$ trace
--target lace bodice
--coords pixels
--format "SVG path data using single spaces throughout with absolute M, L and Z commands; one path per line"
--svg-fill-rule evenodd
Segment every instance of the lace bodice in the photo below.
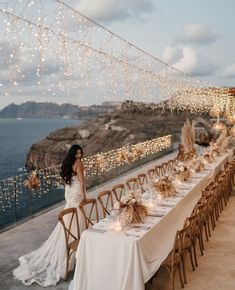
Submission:
M 77 176 L 73 176 L 71 181 L 71 185 L 66 184 L 65 187 L 65 194 L 66 206 L 69 207 L 78 207 L 80 202 L 81 202 L 82 198 L 80 191 L 80 182 Z

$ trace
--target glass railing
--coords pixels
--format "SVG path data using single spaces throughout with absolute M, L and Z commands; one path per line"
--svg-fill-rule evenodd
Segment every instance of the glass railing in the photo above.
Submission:
M 0 180 L 0 230 L 10 225 L 15 224 L 22 220 L 33 216 L 42 210 L 63 200 L 64 198 L 64 188 L 59 174 L 60 166 L 46 168 L 42 170 L 37 170 L 36 175 L 38 186 L 36 189 L 30 189 L 25 185 L 29 177 L 29 173 L 25 173 L 12 177 Z M 103 153 L 93 155 L 83 159 L 86 177 L 86 183 L 87 189 L 91 188 L 105 182 L 158 157 L 170 152 L 173 148 L 171 135 L 167 135 L 136 144 L 120 148 Z

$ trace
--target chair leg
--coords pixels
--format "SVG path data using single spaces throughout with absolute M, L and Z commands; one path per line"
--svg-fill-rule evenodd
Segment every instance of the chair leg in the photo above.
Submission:
M 214 230 L 216 226 L 215 221 L 215 210 L 213 207 L 211 214 L 211 221 L 212 229 Z
M 183 275 L 184 283 L 187 284 L 187 280 L 185 266 L 185 254 L 184 256 L 183 254 L 182 258 L 181 262 L 182 260 L 182 265 Z
M 195 272 L 195 267 L 193 259 L 192 246 L 190 246 L 189 250 L 188 250 L 190 255 L 190 259 L 193 272 L 194 270 Z
M 171 272 L 170 279 L 171 277 L 172 290 L 175 290 L 174 280 L 175 278 L 175 272 L 174 270 L 172 274 Z
M 204 224 L 205 232 L 206 240 L 209 241 L 209 239 L 207 229 L 207 221 L 206 219 Z
M 210 223 L 210 218 L 208 213 L 207 218 L 207 228 L 209 237 L 211 237 Z
M 202 229 L 203 225 L 202 224 L 202 227 L 200 227 L 199 240 L 199 241 L 201 245 L 201 249 L 204 250 L 203 234 L 203 227 Z
M 184 284 L 182 275 L 181 262 L 179 262 L 178 267 L 178 271 L 181 285 L 182 288 L 184 288 Z
M 196 242 L 193 242 L 193 252 L 194 256 L 195 266 L 198 267 L 197 257 L 196 248 Z
M 66 281 L 68 276 L 69 262 L 69 258 L 67 254 L 66 261 L 66 267 L 64 279 Z
M 199 248 L 202 256 L 204 255 L 203 252 L 202 239 L 201 235 L 199 233 L 198 239 L 199 243 L 197 244 L 199 244 Z

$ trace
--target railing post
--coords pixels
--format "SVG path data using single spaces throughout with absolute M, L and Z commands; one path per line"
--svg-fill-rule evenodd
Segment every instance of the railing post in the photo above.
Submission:
M 32 204 L 31 191 L 29 190 L 27 190 L 28 194 L 29 209 L 30 218 L 31 216 L 32 218 Z
M 14 207 L 15 221 L 15 225 L 17 222 L 17 195 L 16 184 L 16 180 L 14 176 L 13 179 L 13 184 L 14 198 Z

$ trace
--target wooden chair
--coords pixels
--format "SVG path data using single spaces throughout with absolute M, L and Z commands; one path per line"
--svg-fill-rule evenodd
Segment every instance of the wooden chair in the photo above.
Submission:
M 197 257 L 197 253 L 196 249 L 197 241 L 198 239 L 201 255 L 203 255 L 202 237 L 201 235 L 200 224 L 200 214 L 199 209 L 195 209 L 192 214 L 189 218 L 191 229 L 191 236 L 193 249 L 195 265 L 198 266 Z
M 167 165 L 167 171 L 170 173 L 174 172 L 173 171 L 176 160 L 174 159 L 170 160 L 168 160 Z
M 155 176 L 155 170 L 153 169 L 149 169 L 147 172 L 149 179 L 149 180 L 153 180 Z
M 183 229 L 179 231 L 180 240 L 182 251 L 182 265 L 184 282 L 186 285 L 187 281 L 185 264 L 185 260 L 187 253 L 187 251 L 190 255 L 190 259 L 193 272 L 195 269 L 193 258 L 193 253 L 192 236 L 191 225 L 189 219 L 187 218 L 184 225 Z
M 113 203 L 112 192 L 109 190 L 105 190 L 107 191 L 103 191 L 98 194 L 98 200 L 101 205 L 103 214 L 103 218 L 105 218 L 107 214 L 110 215 L 110 211 L 109 213 L 108 208 L 111 207 L 113 208 Z
M 208 211 L 207 200 L 204 196 L 202 201 L 198 206 L 198 207 L 200 214 L 200 225 L 202 238 L 203 240 L 203 227 L 205 231 L 206 240 L 209 241 L 208 224 Z M 203 246 L 203 251 L 204 249 L 204 244 Z
M 174 283 L 176 271 L 178 269 L 179 276 L 182 288 L 184 288 L 184 284 L 182 274 L 182 253 L 183 255 L 182 248 L 182 242 L 181 244 L 182 239 L 184 239 L 183 235 L 186 235 L 182 232 L 178 231 L 176 233 L 174 242 L 173 247 L 167 258 L 165 259 L 161 265 L 162 267 L 166 268 L 170 276 L 171 282 L 171 289 L 174 290 L 175 288 Z
M 155 170 L 155 176 L 157 177 L 161 177 L 162 175 L 162 170 L 160 165 L 156 165 L 158 166 L 155 166 L 154 172 Z
M 129 190 L 134 190 L 138 189 L 138 182 L 137 178 L 129 178 L 126 182 L 126 184 Z
M 112 190 L 117 201 L 121 201 L 120 200 L 122 196 L 125 192 L 125 185 L 123 184 L 118 184 L 114 186 L 113 186 Z
M 138 180 L 139 186 L 144 186 L 142 185 L 147 184 L 147 175 L 144 173 L 140 173 L 142 174 L 138 174 L 137 178 Z
M 168 162 L 165 162 L 161 164 L 161 170 L 160 168 L 161 172 L 161 176 L 164 176 L 168 171 Z
M 79 207 L 83 215 L 85 222 L 86 229 L 90 228 L 89 227 L 94 225 L 94 223 L 99 222 L 99 218 L 98 211 L 97 203 L 96 199 L 85 199 L 87 200 L 83 200 L 80 204 Z
M 206 203 L 207 207 L 207 228 L 209 237 L 211 237 L 211 228 L 213 229 L 214 229 L 215 225 L 214 211 L 213 208 L 213 193 L 212 195 L 211 191 L 205 191 L 207 192 L 203 192 L 204 196 L 207 201 Z M 211 227 L 210 224 L 211 223 Z
M 69 208 L 64 210 L 59 213 L 58 218 L 59 222 L 62 224 L 64 232 L 66 248 L 66 268 L 65 273 L 64 280 L 67 280 L 69 268 L 69 261 L 73 253 L 76 252 L 80 239 L 80 233 L 78 217 L 76 208 Z

